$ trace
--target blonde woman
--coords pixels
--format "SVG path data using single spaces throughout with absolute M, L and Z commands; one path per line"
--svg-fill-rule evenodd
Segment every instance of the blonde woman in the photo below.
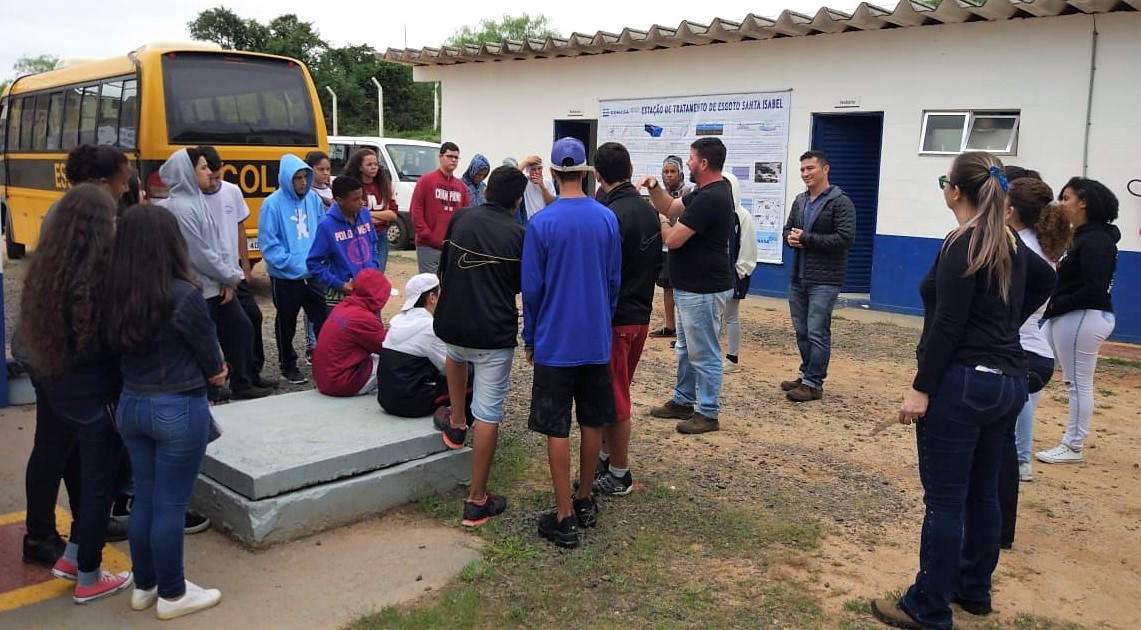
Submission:
M 916 425 L 919 468 L 926 508 L 921 537 L 917 579 L 900 600 L 873 600 L 872 613 L 885 624 L 905 628 L 952 628 L 952 600 L 971 614 L 984 615 L 991 611 L 991 577 L 999 555 L 1000 510 L 997 494 L 1003 438 L 1027 399 L 1027 361 L 1019 341 L 1019 326 L 1047 298 L 1055 277 L 1047 262 L 1028 249 L 1005 223 L 1006 180 L 998 159 L 982 151 L 959 154 L 939 183 L 946 204 L 959 226 L 947 236 L 933 265 L 919 287 L 925 311 L 924 325 L 917 351 L 918 370 L 899 410 L 899 422 Z

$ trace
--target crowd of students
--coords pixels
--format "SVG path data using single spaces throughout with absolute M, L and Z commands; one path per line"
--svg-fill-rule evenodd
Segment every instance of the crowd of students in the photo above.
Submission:
M 431 417 L 448 448 L 473 447 L 471 483 L 462 507 L 462 524 L 477 527 L 506 510 L 507 499 L 487 490 L 518 340 L 534 371 L 528 427 L 545 436 L 556 508 L 538 518 L 538 534 L 561 547 L 575 547 L 599 519 L 595 495 L 623 496 L 632 491 L 630 387 L 647 337 L 677 335 L 678 379 L 670 399 L 650 414 L 677 419 L 682 434 L 719 430 L 721 375 L 739 369 L 739 300 L 745 297 L 756 257 L 751 215 L 741 207 L 739 183 L 722 173 L 727 149 L 716 137 L 694 141 L 687 164 L 695 189 L 680 187 L 681 159 L 666 157 L 661 180 L 649 175 L 634 182 L 630 153 L 618 142 L 599 146 L 590 165 L 582 142 L 564 137 L 553 144 L 547 184 L 537 157 L 491 169 L 482 154 L 457 178 L 458 146 L 441 144 L 440 169 L 421 178 L 411 200 L 420 272 L 406 283 L 400 312 L 385 327 L 380 312 L 397 292 L 383 272 L 387 256 L 385 222 L 396 219 L 391 180 L 367 148 L 352 156 L 343 175 L 331 180 L 326 154 L 282 157 L 278 189 L 263 202 L 257 233 L 271 287 L 279 365 L 286 380 L 302 383 L 294 341 L 301 310 L 314 328 L 313 373 L 318 391 L 333 396 L 376 394 L 380 408 L 395 416 Z M 217 435 L 208 404 L 227 383 L 232 398 L 263 397 L 276 385 L 262 376 L 261 314 L 248 287 L 249 264 L 242 223 L 250 214 L 238 190 L 220 179 L 222 160 L 210 146 L 179 150 L 159 169 L 170 195 L 159 207 L 122 202 L 132 176 L 126 157 L 114 149 L 82 146 L 68 157 L 73 186 L 45 219 L 39 249 L 29 265 L 15 351 L 33 377 L 38 395 L 37 431 L 28 469 L 27 561 L 52 565 L 55 576 L 75 580 L 74 601 L 84 604 L 134 586 L 131 607 L 171 619 L 216 605 L 222 594 L 186 581 L 181 556 L 187 507 L 208 441 Z M 1052 205 L 1053 192 L 1032 171 L 1004 166 L 988 153 L 960 154 L 938 184 L 958 223 L 919 289 L 926 309 L 917 372 L 899 412 L 900 423 L 916 423 L 926 506 L 918 580 L 899 601 L 876 601 L 872 609 L 883 621 L 903 627 L 949 627 L 950 601 L 977 615 L 990 611 L 990 579 L 1001 547 L 1012 544 L 1018 480 L 1030 481 L 1029 446 L 1035 398 L 1059 362 L 1070 401 L 1069 420 L 1060 446 L 1035 455 L 1044 463 L 1079 463 L 1090 422 L 1093 371 L 1099 346 L 1114 328 L 1109 292 L 1115 270 L 1117 199 L 1097 181 L 1073 177 Z M 124 490 L 133 497 L 128 529 L 134 573 L 111 574 L 99 567 L 112 504 Z M 661 330 L 649 332 L 654 288 L 665 276 L 675 289 L 676 317 Z M 65 543 L 50 512 L 61 478 L 67 481 L 75 522 Z M 809 151 L 802 159 L 802 175 L 812 192 L 815 175 L 803 165 L 825 167 L 816 199 L 840 196 L 827 183 L 827 155 Z M 571 410 L 581 430 L 578 479 L 571 483 Z M 811 244 L 807 229 L 785 230 L 790 243 Z M 729 328 L 729 352 L 722 360 L 719 330 Z M 599 179 L 596 196 L 585 190 L 588 173 Z

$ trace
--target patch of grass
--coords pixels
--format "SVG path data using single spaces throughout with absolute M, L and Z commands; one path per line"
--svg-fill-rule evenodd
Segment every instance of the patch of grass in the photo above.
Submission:
M 854 613 L 861 614 L 871 614 L 870 600 L 856 599 L 844 601 L 843 610 Z
M 522 436 L 502 435 L 491 485 L 504 490 L 510 501 L 508 512 L 475 531 L 484 541 L 481 559 L 467 565 L 451 583 L 430 597 L 405 606 L 391 607 L 358 619 L 351 628 L 515 627 L 581 626 L 678 628 L 699 627 L 819 627 L 826 619 L 819 602 L 805 584 L 782 576 L 779 580 L 767 575 L 770 564 L 801 570 L 811 565 L 805 553 L 818 547 L 825 530 L 813 511 L 795 498 L 773 495 L 755 504 L 730 503 L 711 497 L 683 477 L 667 475 L 647 476 L 636 492 L 622 499 L 600 500 L 600 524 L 585 532 L 580 548 L 560 551 L 535 535 L 535 518 L 550 506 L 551 498 L 540 443 Z M 458 518 L 458 494 L 419 501 L 424 512 L 454 527 Z
M 1071 622 L 1054 620 L 1049 618 L 1036 616 L 1026 613 L 1019 613 L 1014 620 L 1013 627 L 1017 630 L 1081 630 L 1082 626 L 1079 624 Z
M 1099 357 L 1098 362 L 1104 365 L 1137 369 L 1141 370 L 1141 360 L 1129 359 L 1114 357 Z
M 1098 394 L 1104 397 L 1112 397 L 1117 394 L 1113 391 L 1108 389 L 1102 388 L 1097 389 Z

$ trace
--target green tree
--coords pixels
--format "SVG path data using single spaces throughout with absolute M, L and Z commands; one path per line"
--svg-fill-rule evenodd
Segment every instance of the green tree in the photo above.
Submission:
M 562 37 L 558 31 L 550 27 L 548 18 L 541 14 L 534 17 L 524 13 L 518 16 L 504 14 L 498 21 L 485 19 L 475 26 L 466 25 L 458 29 L 445 43 L 449 46 L 457 47 L 469 44 L 492 43 L 499 43 L 505 40 L 545 39 L 549 37 Z
M 49 71 L 55 68 L 59 61 L 59 57 L 49 54 L 43 54 L 35 57 L 21 56 L 12 67 L 16 77 Z M 0 81 L 0 94 L 11 84 L 11 79 Z
M 214 42 L 225 48 L 235 50 L 260 51 L 264 50 L 270 35 L 269 28 L 251 19 L 243 19 L 225 7 L 219 7 L 201 12 L 188 26 L 189 32 L 194 39 Z

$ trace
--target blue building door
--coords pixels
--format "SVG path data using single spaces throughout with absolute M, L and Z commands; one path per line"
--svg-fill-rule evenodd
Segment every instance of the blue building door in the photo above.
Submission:
M 870 293 L 872 275 L 873 247 L 876 230 L 882 141 L 883 113 L 878 112 L 846 114 L 813 114 L 811 141 L 812 149 L 828 152 L 830 164 L 829 183 L 840 187 L 853 201 L 857 214 L 857 228 L 855 242 L 849 253 L 846 282 L 841 291 L 848 293 Z

